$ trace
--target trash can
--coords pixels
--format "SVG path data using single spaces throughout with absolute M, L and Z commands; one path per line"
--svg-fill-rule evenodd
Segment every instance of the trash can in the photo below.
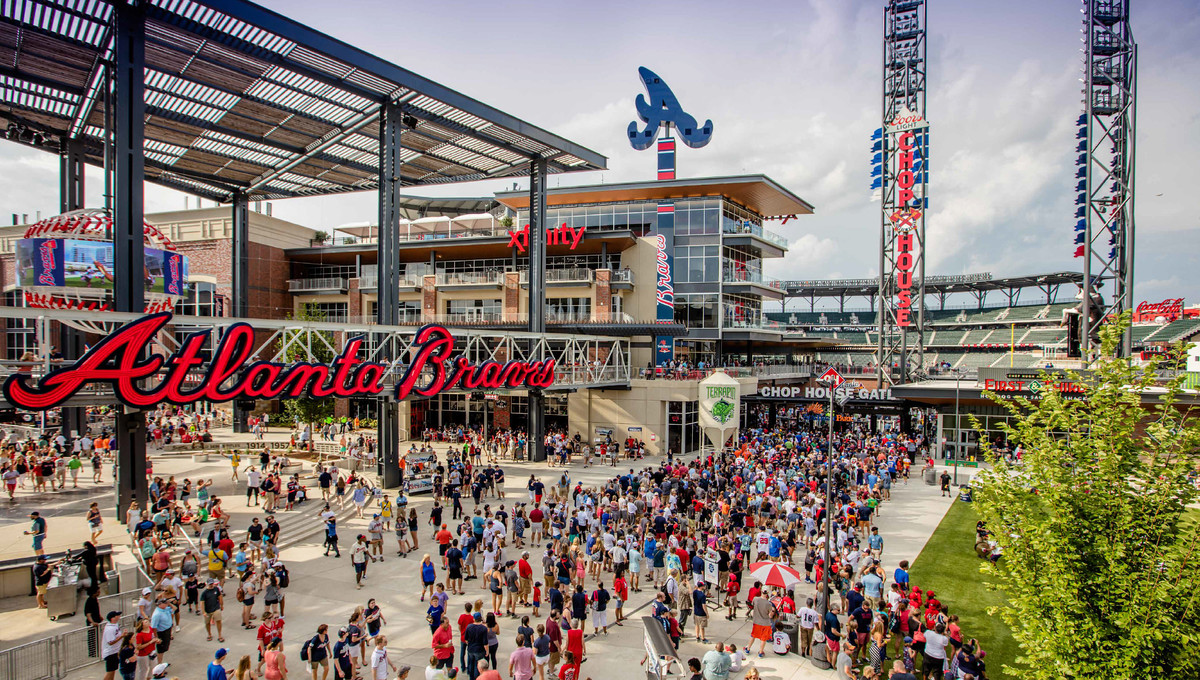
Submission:
M 791 653 L 799 655 L 801 652 L 799 634 L 799 624 L 798 620 L 791 620 L 780 622 L 781 630 L 789 636 L 791 643 Z
M 931 467 L 923 469 L 923 475 L 926 485 L 937 485 L 937 472 L 935 467 Z

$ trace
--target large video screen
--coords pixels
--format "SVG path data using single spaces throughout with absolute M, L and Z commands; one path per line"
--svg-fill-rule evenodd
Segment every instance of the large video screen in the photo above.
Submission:
M 114 255 L 112 242 L 71 239 L 35 239 L 19 239 L 16 250 L 17 282 L 22 287 L 45 286 L 111 290 L 114 285 Z M 187 294 L 188 258 L 178 253 L 148 248 L 144 250 L 143 276 L 147 292 L 152 292 L 183 296 Z

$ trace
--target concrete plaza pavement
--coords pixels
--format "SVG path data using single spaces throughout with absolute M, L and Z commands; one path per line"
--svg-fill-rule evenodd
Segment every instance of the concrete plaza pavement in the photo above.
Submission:
M 433 501 L 427 494 L 409 499 L 421 517 L 420 548 L 406 558 L 396 557 L 394 534 L 385 535 L 385 562 L 370 565 L 364 589 L 356 589 L 347 549 L 341 559 L 323 556 L 315 500 L 292 512 L 302 515 L 288 524 L 297 527 L 311 522 L 316 531 L 312 537 L 285 548 L 281 555 L 291 572 L 291 585 L 285 592 L 287 599 L 284 647 L 293 678 L 308 675 L 298 651 L 320 623 L 327 623 L 334 633 L 370 597 L 376 598 L 388 623 L 383 628 L 393 662 L 414 666 L 409 678 L 421 678 L 430 654 L 430 632 L 425 621 L 426 603 L 420 602 L 419 556 L 430 551 L 432 530 L 425 524 Z M 901 559 L 914 560 L 954 500 L 940 497 L 937 487 L 925 485 L 916 474 L 909 484 L 897 483 L 892 490 L 893 500 L 884 504 L 877 523 L 885 539 L 884 564 L 889 573 Z M 645 587 L 641 593 L 633 593 L 624 610 L 629 619 L 623 627 L 610 626 L 609 635 L 594 636 L 589 621 L 587 662 L 583 665 L 583 676 L 598 679 L 645 672 L 638 664 L 643 655 L 641 618 L 655 592 Z M 217 479 L 218 494 L 230 497 L 225 504 L 232 514 L 231 527 L 240 533 L 255 513 L 244 508 L 244 487 L 231 484 L 228 462 L 196 464 L 188 457 L 157 457 L 154 472 Z M 205 641 L 201 621 L 184 613 L 183 626 L 167 658 L 172 664 L 172 675 L 182 678 L 199 677 L 219 643 Z M 51 624 L 39 610 L 25 609 L 0 612 L 0 631 L 20 630 L 19 640 L 33 639 L 81 625 L 79 615 Z M 798 655 L 777 656 L 768 651 L 766 658 L 751 660 L 767 680 L 795 680 L 832 677 L 833 671 L 820 670 Z M 505 463 L 507 499 L 485 499 L 485 503 L 508 506 L 528 499 L 524 486 L 531 472 L 549 483 L 562 471 L 539 463 Z M 225 646 L 230 649 L 229 666 L 244 654 L 254 654 L 255 632 L 238 627 L 240 607 L 227 593 Z M 743 646 L 749 641 L 750 624 L 744 617 L 727 622 L 724 609 L 711 612 L 708 639 Z M 569 467 L 570 478 L 591 486 L 605 481 L 620 468 L 574 465 Z M 498 658 L 503 675 L 507 678 L 507 657 L 514 647 L 516 620 L 502 619 Z M 451 596 L 447 611 L 453 623 L 465 602 L 488 598 L 479 581 L 466 581 L 467 595 Z M 340 524 L 341 545 L 348 548 L 355 535 L 365 530 L 367 520 L 351 519 Z M 679 648 L 681 658 L 700 657 L 712 647 L 686 637 Z M 100 674 L 96 665 L 71 673 L 67 678 L 93 678 Z M 537 574 L 542 548 L 530 549 Z M 530 621 L 534 627 L 549 614 L 544 606 L 539 619 Z M 77 522 L 86 539 L 86 527 L 80 513 Z M 107 531 L 124 531 L 114 523 L 107 525 Z M 468 514 L 473 509 L 469 497 L 464 505 Z M 4 647 L 14 645 L 19 639 L 6 639 Z M 637 465 L 657 465 L 652 458 Z M 506 548 L 509 559 L 520 555 Z M 960 469 L 960 482 L 970 476 Z M 438 444 L 440 454 L 448 447 Z

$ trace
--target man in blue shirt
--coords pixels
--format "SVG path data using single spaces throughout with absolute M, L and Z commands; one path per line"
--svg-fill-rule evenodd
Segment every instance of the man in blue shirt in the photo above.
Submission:
M 872 527 L 871 533 L 868 537 L 868 546 L 873 557 L 879 558 L 881 555 L 883 547 L 883 537 L 878 532 L 878 527 Z
M 768 554 L 771 560 L 771 561 L 778 562 L 781 554 L 782 544 L 779 538 L 778 530 L 774 530 L 768 541 Z
M 207 680 L 227 680 L 227 671 L 222 665 L 228 651 L 224 648 L 219 648 L 215 654 L 215 660 L 208 665 L 207 672 Z
M 165 654 L 169 651 L 174 623 L 174 614 L 168 601 L 164 599 L 159 601 L 151 617 L 151 627 L 155 630 L 158 640 L 156 648 L 160 662 L 165 661 Z

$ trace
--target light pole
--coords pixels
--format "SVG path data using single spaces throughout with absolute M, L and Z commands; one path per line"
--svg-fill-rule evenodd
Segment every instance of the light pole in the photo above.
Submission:
M 829 610 L 830 595 L 828 585 L 832 565 L 831 556 L 833 503 L 833 446 L 835 414 L 834 409 L 834 396 L 835 388 L 832 380 L 826 384 L 829 391 L 829 408 L 828 412 L 829 424 L 827 452 L 827 460 L 825 504 L 826 515 L 825 520 L 824 563 L 825 568 L 822 570 L 821 591 L 823 605 L 821 613 L 823 617 Z
M 954 431 L 955 435 L 954 452 L 954 479 L 953 483 L 957 487 L 957 476 L 959 453 L 959 444 L 961 439 L 960 428 L 960 415 L 959 411 L 960 393 L 961 368 L 954 369 L 956 379 L 955 402 L 955 414 Z

